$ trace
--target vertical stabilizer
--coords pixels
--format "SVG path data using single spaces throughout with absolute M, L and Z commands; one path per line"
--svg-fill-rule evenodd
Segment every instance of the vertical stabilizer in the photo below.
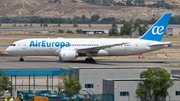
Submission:
M 152 28 L 149 28 L 149 29 L 144 35 L 140 37 L 140 39 L 149 40 L 157 41 L 161 41 L 166 31 L 167 26 L 171 17 L 172 13 L 165 13 L 162 17 L 161 15 L 161 19 L 160 17 L 158 21 L 157 20 L 155 24 L 150 27 Z

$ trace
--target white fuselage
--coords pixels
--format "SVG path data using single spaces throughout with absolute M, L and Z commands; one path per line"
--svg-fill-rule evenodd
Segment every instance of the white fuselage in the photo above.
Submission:
M 151 47 L 147 45 L 149 44 L 156 43 L 162 43 L 160 42 L 147 40 L 137 39 L 127 39 L 115 38 L 117 39 L 111 38 L 68 38 L 36 38 L 32 39 L 26 39 L 14 42 L 15 46 L 8 46 L 7 51 L 12 49 L 10 48 L 13 48 L 13 52 L 9 51 L 9 53 L 25 56 L 58 56 L 61 49 L 72 49 L 74 50 L 86 48 L 101 46 L 110 45 L 116 43 L 128 43 L 122 45 L 114 46 L 110 48 L 101 49 L 97 52 L 92 53 L 93 56 L 123 56 L 136 54 L 143 53 L 160 49 L 166 47 L 165 45 L 161 46 L 155 46 Z M 58 46 L 56 46 L 56 41 L 60 43 L 57 43 Z M 33 46 L 32 44 L 32 40 L 34 40 Z M 68 46 L 66 43 L 67 41 L 69 44 Z M 36 39 L 37 41 L 37 42 L 35 41 Z M 43 44 L 42 42 L 43 40 Z

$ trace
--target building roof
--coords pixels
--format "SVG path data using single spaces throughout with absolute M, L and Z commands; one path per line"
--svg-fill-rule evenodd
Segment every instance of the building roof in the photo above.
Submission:
M 114 78 L 112 79 L 104 79 L 102 80 L 115 81 L 144 81 L 146 79 L 144 78 Z M 180 79 L 172 77 L 170 78 L 173 79 L 175 81 L 180 81 Z
M 114 79 L 115 78 L 111 79 L 104 79 L 102 80 L 115 81 L 142 81 L 146 79 L 136 78 L 118 78 Z
M 36 68 L 38 69 L 2 69 L 2 73 L 7 75 L 8 76 L 57 76 L 63 73 L 72 73 L 72 70 L 68 69 L 42 69 L 38 68 L 40 69 Z
M 86 29 L 82 29 L 82 31 L 106 31 L 110 29 L 106 29 L 96 28 L 84 28 Z
M 113 67 L 113 66 L 112 67 L 70 67 L 70 69 L 148 69 L 148 68 L 156 68 L 157 66 L 119 66 L 119 67 Z M 160 67 L 160 68 L 163 68 L 163 67 Z M 158 66 L 159 67 L 159 66 Z
M 170 24 L 169 23 L 168 28 L 180 28 L 180 25 L 174 24 Z

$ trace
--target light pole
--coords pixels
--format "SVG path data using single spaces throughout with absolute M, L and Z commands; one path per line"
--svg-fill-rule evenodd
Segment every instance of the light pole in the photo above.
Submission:
M 170 101 L 170 95 L 168 93 L 169 99 L 169 101 Z
M 90 89 L 88 93 L 87 89 L 83 88 L 83 91 L 86 91 L 91 98 L 92 96 L 92 100 L 94 101 L 94 92 L 91 90 Z M 89 93 L 92 92 L 93 96 Z
M 130 101 L 130 93 L 128 91 L 128 101 Z
M 22 80 L 22 90 L 23 88 L 23 84 L 24 80 Z
M 97 83 L 98 89 L 98 95 L 99 93 L 99 83 Z
M 117 87 L 118 86 L 114 86 L 114 91 L 115 89 L 114 94 L 115 99 L 116 97 L 116 101 L 118 101 L 116 94 L 115 96 Z

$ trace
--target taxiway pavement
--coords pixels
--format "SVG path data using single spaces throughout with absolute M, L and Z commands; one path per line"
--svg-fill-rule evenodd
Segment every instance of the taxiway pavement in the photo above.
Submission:
M 0 57 L 0 69 L 6 69 L 8 68 L 13 69 L 22 68 L 24 69 L 29 68 L 27 69 L 31 68 L 35 69 L 36 68 L 43 68 L 41 69 L 48 68 L 60 68 L 67 69 L 70 67 L 95 67 L 93 68 L 100 67 L 105 67 L 103 68 L 110 67 L 119 67 L 123 66 L 131 67 L 135 66 L 135 67 L 139 66 L 150 67 L 158 66 L 163 67 L 168 67 L 173 65 L 174 66 L 179 64 L 179 60 L 153 60 L 135 59 L 120 59 L 116 60 L 112 59 L 113 60 L 107 59 L 102 59 L 104 60 L 98 59 L 96 59 L 96 63 L 86 63 L 83 58 L 79 59 L 75 60 L 77 61 L 67 62 L 60 62 L 58 59 L 58 57 L 48 58 L 46 56 L 46 58 L 38 56 L 36 57 L 27 57 L 29 56 L 23 58 L 26 60 L 22 62 L 20 62 L 18 57 Z

